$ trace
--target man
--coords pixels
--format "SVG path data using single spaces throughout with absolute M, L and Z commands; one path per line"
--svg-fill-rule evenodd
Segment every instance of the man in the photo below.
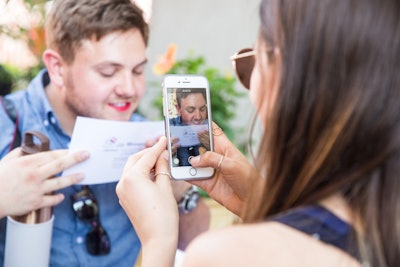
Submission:
M 51 149 L 67 148 L 77 116 L 124 121 L 140 121 L 145 119 L 134 113 L 145 91 L 144 70 L 147 62 L 146 49 L 148 38 L 148 26 L 143 19 L 141 10 L 128 0 L 55 0 L 47 18 L 46 29 L 46 40 L 47 48 L 42 57 L 46 67 L 32 81 L 26 90 L 7 96 L 17 108 L 19 113 L 19 128 L 22 134 L 29 129 L 41 132 L 49 137 Z M 116 182 L 87 187 L 73 186 L 60 191 L 66 196 L 64 201 L 53 209 L 55 217 L 53 231 L 50 266 L 133 266 L 140 250 L 140 242 L 128 218 L 119 204 L 115 191 Z M 181 216 L 181 233 L 179 246 L 182 250 L 194 236 L 208 228 L 209 212 L 205 204 L 201 202 L 194 210 Z M 0 109 L 0 121 L 2 136 L 0 143 L 0 156 L 4 156 L 7 152 L 12 139 L 14 124 Z M 180 200 L 191 185 L 184 183 L 174 183 L 176 200 Z M 5 224 L 4 220 L 0 223 L 1 253 L 4 253 L 4 234 Z
M 206 95 L 204 89 L 192 89 L 191 92 L 181 91 L 176 92 L 176 99 L 177 103 L 176 107 L 179 115 L 177 119 L 176 125 L 201 125 L 207 123 L 207 108 Z
M 208 123 L 206 95 L 204 89 L 192 89 L 191 92 L 176 91 L 176 101 L 177 103 L 176 108 L 178 116 L 175 118 L 170 119 L 171 128 L 175 127 L 192 125 L 194 130 L 197 125 L 203 125 Z M 200 143 L 189 146 L 180 146 L 178 138 L 174 138 L 174 147 L 173 151 L 177 151 L 173 158 L 173 162 L 175 166 L 190 166 L 190 159 L 191 157 L 200 155 L 202 149 L 209 150 L 209 135 L 208 131 L 198 132 L 198 138 Z

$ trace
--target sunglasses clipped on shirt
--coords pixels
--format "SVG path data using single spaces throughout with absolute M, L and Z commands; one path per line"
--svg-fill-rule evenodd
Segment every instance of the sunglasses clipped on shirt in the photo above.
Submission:
M 101 224 L 99 216 L 99 209 L 96 198 L 88 186 L 82 186 L 82 190 L 71 197 L 72 204 L 72 208 L 76 216 L 83 221 L 89 222 L 92 228 L 86 235 L 86 247 L 90 255 L 102 255 L 109 254 L 111 247 L 109 236 Z
M 252 48 L 246 48 L 239 50 L 236 54 L 230 57 L 232 61 L 233 65 L 233 67 L 240 82 L 247 90 L 250 90 L 250 84 L 252 72 L 254 68 L 255 64 L 255 56 L 256 52 L 257 51 Z M 274 49 L 268 49 L 266 52 L 270 57 L 270 53 L 274 51 Z

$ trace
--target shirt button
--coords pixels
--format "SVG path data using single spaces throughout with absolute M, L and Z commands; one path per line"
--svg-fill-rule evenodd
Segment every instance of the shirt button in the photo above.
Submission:
M 82 244 L 84 240 L 82 236 L 78 236 L 76 239 L 76 243 L 78 244 Z
M 52 124 L 55 124 L 56 123 L 56 119 L 52 116 L 50 119 Z
M 46 127 L 47 126 L 49 125 L 49 121 L 48 120 L 44 120 L 43 123 Z
M 312 236 L 314 239 L 319 240 L 320 240 L 320 235 L 317 233 L 313 233 Z

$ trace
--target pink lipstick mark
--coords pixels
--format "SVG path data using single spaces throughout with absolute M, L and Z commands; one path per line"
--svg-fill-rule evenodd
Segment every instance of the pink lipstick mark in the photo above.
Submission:
M 121 105 L 109 104 L 109 106 L 119 112 L 124 112 L 130 109 L 131 105 L 131 103 L 129 102 L 127 102 L 123 105 Z

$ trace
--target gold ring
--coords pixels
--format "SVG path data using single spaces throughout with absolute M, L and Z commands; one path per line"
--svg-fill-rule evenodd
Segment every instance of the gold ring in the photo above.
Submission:
M 213 128 L 212 132 L 214 136 L 218 136 L 223 134 L 223 132 L 221 128 L 220 127 L 216 127 L 214 128 Z
M 167 172 L 159 172 L 155 174 L 154 177 L 155 178 L 157 177 L 155 176 L 162 175 L 166 175 L 170 178 L 168 179 L 171 179 L 171 175 Z
M 219 170 L 221 166 L 222 162 L 223 161 L 225 156 L 223 155 L 222 155 L 217 166 L 217 170 Z

